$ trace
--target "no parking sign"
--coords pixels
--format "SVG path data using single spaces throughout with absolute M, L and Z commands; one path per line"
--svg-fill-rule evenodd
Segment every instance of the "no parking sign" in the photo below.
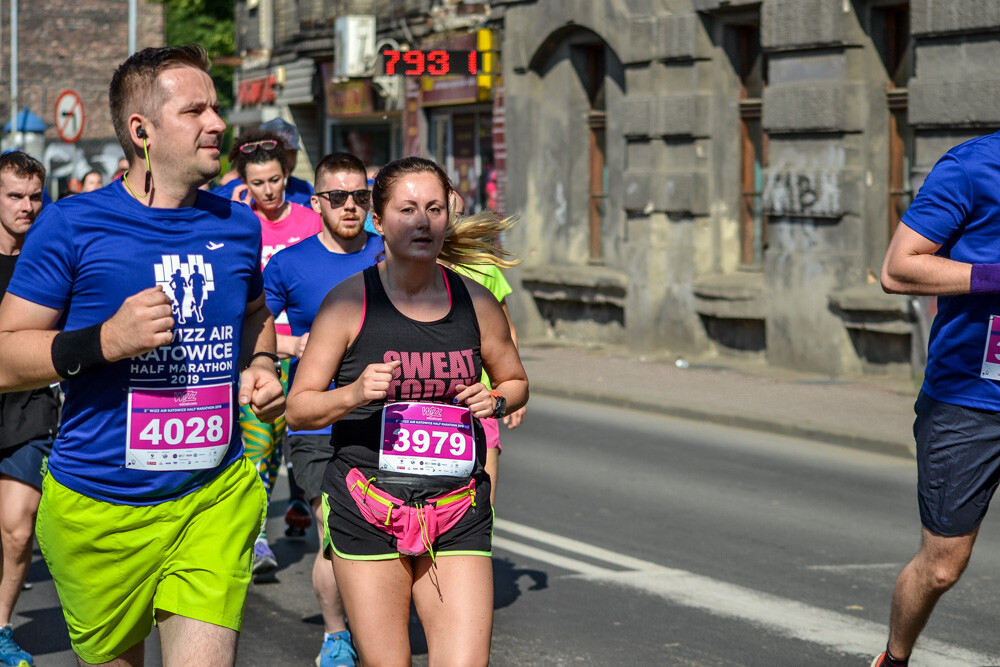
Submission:
M 82 100 L 76 92 L 71 90 L 65 90 L 59 94 L 55 108 L 55 128 L 60 138 L 66 143 L 75 143 L 82 136 L 84 124 L 84 112 Z

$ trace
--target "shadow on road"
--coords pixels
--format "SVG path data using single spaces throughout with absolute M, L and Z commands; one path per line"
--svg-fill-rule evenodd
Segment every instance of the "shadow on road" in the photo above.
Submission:
M 494 591 L 494 609 L 501 609 L 514 603 L 521 594 L 519 580 L 523 577 L 527 577 L 534 583 L 526 590 L 542 590 L 548 588 L 547 573 L 539 570 L 516 568 L 512 562 L 506 559 L 494 556 L 493 561 Z

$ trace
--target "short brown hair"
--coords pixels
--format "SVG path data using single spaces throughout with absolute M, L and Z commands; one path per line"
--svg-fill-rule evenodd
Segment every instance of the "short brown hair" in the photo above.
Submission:
M 18 178 L 26 178 L 37 176 L 44 185 L 46 175 L 46 170 L 43 164 L 23 151 L 17 150 L 13 150 L 0 155 L 0 176 L 5 173 L 10 173 Z
M 159 75 L 166 69 L 177 67 L 190 67 L 209 72 L 210 62 L 204 49 L 195 43 L 181 46 L 173 46 L 145 49 L 132 55 L 115 70 L 109 88 L 109 101 L 112 120 L 118 140 L 128 159 L 136 154 L 128 129 L 128 116 L 135 111 L 150 118 L 154 125 L 158 125 L 158 113 L 163 101 L 163 93 L 158 82 Z
M 352 154 L 344 152 L 333 152 L 323 157 L 321 161 L 316 165 L 314 183 L 318 183 L 322 174 L 327 173 L 343 172 L 359 174 L 367 183 L 367 173 L 364 164 L 359 158 Z

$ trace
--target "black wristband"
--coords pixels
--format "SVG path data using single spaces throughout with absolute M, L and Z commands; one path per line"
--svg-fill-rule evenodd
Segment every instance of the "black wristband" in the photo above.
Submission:
M 253 362 L 255 358 L 262 357 L 266 357 L 272 360 L 274 364 L 276 372 L 281 376 L 280 365 L 280 358 L 275 354 L 264 351 L 260 351 L 253 354 L 247 362 L 247 369 Z
M 100 337 L 102 324 L 97 324 L 86 328 L 70 331 L 60 331 L 53 340 L 51 351 L 53 365 L 58 375 L 64 379 L 71 379 L 106 366 L 110 363 L 103 356 Z

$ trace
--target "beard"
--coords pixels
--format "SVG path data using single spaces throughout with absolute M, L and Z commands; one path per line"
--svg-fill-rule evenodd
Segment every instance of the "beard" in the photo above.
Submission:
M 338 220 L 332 224 L 328 221 L 324 219 L 324 224 L 331 235 L 338 237 L 345 240 L 350 240 L 356 238 L 364 229 L 362 220 L 359 220 L 357 226 L 353 228 L 347 228 Z

